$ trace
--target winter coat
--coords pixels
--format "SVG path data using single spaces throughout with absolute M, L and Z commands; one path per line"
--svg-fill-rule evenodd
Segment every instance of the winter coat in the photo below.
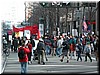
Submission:
M 29 47 L 30 52 L 32 52 L 32 44 L 28 44 L 28 49 Z
M 39 41 L 37 45 L 37 49 L 36 49 L 39 54 L 41 51 L 41 50 L 45 50 L 45 44 L 43 42 Z
M 19 59 L 19 62 L 28 62 L 28 58 L 27 54 L 30 52 L 29 48 L 21 47 L 18 48 L 18 53 L 22 48 L 24 50 L 26 55 L 24 59 Z

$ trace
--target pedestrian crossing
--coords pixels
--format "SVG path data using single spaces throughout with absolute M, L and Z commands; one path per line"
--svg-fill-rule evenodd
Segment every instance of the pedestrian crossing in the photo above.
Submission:
M 57 56 L 54 57 L 50 57 L 49 55 L 48 60 L 48 62 L 47 60 L 45 65 L 40 64 L 39 65 L 37 60 L 34 61 L 33 59 L 32 64 L 29 64 L 28 67 L 28 73 L 65 73 L 63 72 L 68 73 L 78 73 L 83 72 L 81 73 L 89 71 L 90 72 L 97 71 L 98 73 L 98 65 L 97 61 L 94 60 L 93 62 L 89 62 L 89 61 L 86 62 L 82 61 L 82 62 L 74 60 L 70 60 L 70 62 L 68 63 L 66 63 L 66 59 L 65 57 L 64 62 L 60 62 L 60 57 L 55 57 Z M 7 64 L 6 65 L 3 73 L 8 73 L 6 74 L 12 73 L 17 74 L 15 73 L 20 73 L 20 64 L 18 60 L 17 55 L 15 55 L 16 53 L 15 54 L 11 54 L 8 59 L 7 62 Z

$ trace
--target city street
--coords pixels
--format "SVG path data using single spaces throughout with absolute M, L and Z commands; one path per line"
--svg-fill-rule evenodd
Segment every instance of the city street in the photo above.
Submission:
M 87 62 L 84 62 L 84 57 L 82 57 L 83 59 L 82 63 L 81 61 L 77 61 L 73 59 L 72 61 L 71 59 L 69 63 L 66 63 L 66 57 L 63 62 L 61 62 L 59 61 L 61 57 L 55 56 L 53 57 L 49 55 L 48 58 L 48 62 L 47 60 L 45 65 L 39 64 L 38 65 L 37 60 L 34 61 L 33 59 L 33 63 L 28 66 L 28 73 L 33 73 L 31 74 L 37 73 L 35 74 L 40 73 L 40 74 L 44 73 L 42 74 L 46 73 L 55 74 L 53 73 L 65 74 L 63 73 L 67 74 L 71 73 L 69 74 L 85 74 L 94 73 L 98 74 L 98 65 L 97 61 L 93 60 L 93 62 L 91 62 L 90 63 L 89 58 Z M 5 74 L 9 74 L 10 72 L 10 74 L 15 73 L 13 74 L 18 73 L 20 73 L 20 63 L 18 61 L 17 53 L 11 53 L 9 57 L 8 58 L 7 63 L 5 69 L 3 73 Z
M 36 53 L 32 50 L 37 50 L 36 54 L 37 53 L 42 53 L 42 57 L 44 51 L 41 52 L 40 50 L 45 50 L 45 51 L 47 55 L 48 61 L 45 60 L 45 64 L 43 61 L 43 64 L 39 64 L 38 60 L 33 60 L 33 57 L 32 59 L 32 63 L 28 64 L 28 74 L 57 74 L 99 74 L 99 53 L 98 55 L 99 49 L 99 26 L 98 22 L 99 6 L 99 2 L 93 1 L 95 2 L 87 2 L 81 1 L 83 2 L 77 1 L 78 2 L 66 1 L 50 1 L 44 2 L 39 1 L 39 2 L 21 0 L 23 1 L 17 1 L 19 0 L 13 1 L 7 1 L 9 2 L 3 0 L 0 5 L 1 5 L 1 20 L 0 18 L 1 26 L 1 46 L 0 44 L 1 51 L 0 56 L 1 56 L 0 60 L 3 60 L 0 62 L 1 68 L 1 73 L 6 74 L 20 74 L 24 72 L 22 71 L 26 72 L 26 70 L 21 68 L 23 63 L 28 61 L 30 57 L 20 58 L 20 53 L 18 59 L 18 52 L 25 47 L 25 53 L 29 53 L 29 57 L 31 53 L 32 52 Z M 69 56 L 72 56 L 72 52 L 73 53 L 73 57 L 76 56 L 80 58 L 81 60 L 77 61 L 77 59 L 70 58 L 69 62 L 67 62 L 67 57 L 65 57 L 62 63 L 61 57 L 63 59 L 60 55 L 64 55 L 68 53 L 68 49 L 70 52 Z M 19 62 L 19 58 L 24 59 Z M 80 55 L 82 52 L 82 59 Z M 53 53 L 56 56 L 52 56 Z M 27 48 L 29 48 L 29 52 Z M 25 55 L 21 55 L 22 57 Z M 26 68 L 27 70 L 27 67 L 23 66 Z M 23 64 L 27 65 L 26 63 Z

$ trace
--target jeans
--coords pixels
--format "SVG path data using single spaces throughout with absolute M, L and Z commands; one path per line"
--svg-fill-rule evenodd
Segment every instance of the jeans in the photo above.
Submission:
M 79 57 L 82 62 L 81 52 L 79 51 L 77 51 L 78 57 L 77 58 L 77 62 L 79 59 Z
M 72 59 L 73 58 L 73 54 L 74 55 L 74 59 L 76 59 L 76 51 L 71 51 L 70 55 L 70 59 Z
M 28 62 L 20 62 L 21 64 L 21 74 L 26 74 L 28 69 Z
M 62 48 L 60 47 L 56 49 L 58 50 L 56 52 L 58 53 L 56 54 L 60 56 L 62 53 Z
M 46 45 L 46 55 L 49 55 L 50 53 L 50 46 Z

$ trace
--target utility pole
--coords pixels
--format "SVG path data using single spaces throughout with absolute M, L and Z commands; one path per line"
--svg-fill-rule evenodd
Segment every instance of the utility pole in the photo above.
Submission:
M 57 5 L 56 11 L 57 15 L 56 13 L 56 23 L 57 25 L 56 24 L 57 28 L 57 34 L 59 37 L 59 9 Z
M 68 12 L 68 8 L 66 6 L 66 32 L 68 32 L 68 28 L 69 28 L 67 24 L 69 24 L 67 22 Z
M 25 24 L 26 22 L 26 2 L 24 3 L 25 7 Z
M 79 37 L 79 23 L 80 25 L 79 21 L 80 23 L 79 18 L 78 16 L 78 29 L 77 27 L 78 35 Z M 78 8 L 77 9 L 79 12 L 79 1 L 77 4 Z

